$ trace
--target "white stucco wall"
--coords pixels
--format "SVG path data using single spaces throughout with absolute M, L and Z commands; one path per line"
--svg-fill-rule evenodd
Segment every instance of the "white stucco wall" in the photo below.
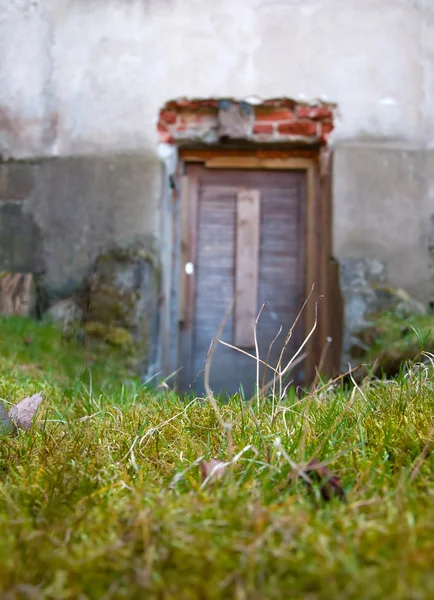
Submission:
M 434 1 L 429 0 L 0 0 L 0 121 L 0 153 L 15 157 L 121 152 L 127 150 L 156 153 L 155 121 L 159 107 L 167 100 L 178 96 L 215 97 L 256 95 L 262 97 L 285 96 L 313 99 L 322 96 L 339 103 L 340 113 L 335 140 L 378 138 L 417 145 L 434 144 Z

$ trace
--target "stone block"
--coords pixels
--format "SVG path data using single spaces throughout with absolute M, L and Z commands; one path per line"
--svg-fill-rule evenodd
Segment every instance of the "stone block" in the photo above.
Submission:
M 152 252 L 145 248 L 135 247 L 126 249 L 116 249 L 98 257 L 93 271 L 88 280 L 90 293 L 90 305 L 88 319 L 95 330 L 95 322 L 100 324 L 98 331 L 101 338 L 102 325 L 108 331 L 123 331 L 130 334 L 138 361 L 140 373 L 144 376 L 148 371 L 149 365 L 154 363 L 157 349 L 158 320 L 159 276 L 158 262 Z
M 45 269 L 43 254 L 43 242 L 40 229 L 31 214 L 26 212 L 24 204 L 20 202 L 0 202 L 0 271 L 17 272 L 42 273 Z

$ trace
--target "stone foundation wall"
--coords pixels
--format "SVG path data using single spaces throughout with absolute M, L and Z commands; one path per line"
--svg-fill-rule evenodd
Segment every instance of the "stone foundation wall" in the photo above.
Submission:
M 45 265 L 43 253 L 43 234 L 29 206 L 29 199 L 35 187 L 34 171 L 31 167 L 18 163 L 0 164 L 0 271 L 43 273 Z
M 6 162 L 0 164 L 0 270 L 41 273 L 43 284 L 51 297 L 64 296 L 79 286 L 97 256 L 115 246 L 129 246 L 136 243 L 151 250 L 156 250 L 160 225 L 159 196 L 162 176 L 160 163 L 157 157 L 122 156 L 118 157 L 83 157 L 36 161 Z
M 351 349 L 359 343 L 356 334 L 369 325 L 368 319 L 370 314 L 386 308 L 390 302 L 390 297 L 380 288 L 387 285 L 387 276 L 385 264 L 375 259 L 361 258 L 350 258 L 341 260 L 340 267 L 340 283 L 344 304 L 344 333 L 342 359 L 342 371 L 348 370 L 348 364 L 351 360 Z
M 0 271 L 32 273 L 38 275 L 39 294 L 44 300 L 37 305 L 45 308 L 57 300 L 75 293 L 86 303 L 90 293 L 91 308 L 83 316 L 101 328 L 104 336 L 129 336 L 134 345 L 137 368 L 142 378 L 154 374 L 158 366 L 158 314 L 160 265 L 158 259 L 159 205 L 158 201 L 161 178 L 161 163 L 137 156 L 89 157 L 35 161 L 7 162 L 0 164 Z

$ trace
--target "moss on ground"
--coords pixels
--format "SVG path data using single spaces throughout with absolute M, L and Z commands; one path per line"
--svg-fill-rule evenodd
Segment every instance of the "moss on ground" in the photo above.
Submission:
M 110 325 L 96 321 L 88 321 L 84 327 L 86 334 L 91 337 L 103 341 L 112 346 L 122 348 L 126 351 L 132 350 L 133 344 L 133 340 L 130 332 L 123 328 Z
M 56 325 L 33 320 L 29 318 L 0 316 L 0 376 L 9 376 L 21 382 L 38 378 L 42 381 L 63 384 L 80 384 L 97 386 L 97 389 L 121 385 L 128 381 L 136 381 L 130 354 L 122 344 L 102 345 L 86 338 L 81 341 L 77 338 L 66 339 Z
M 223 420 L 231 423 L 235 458 L 222 483 L 214 488 L 201 485 L 198 463 L 201 457 L 228 460 L 228 440 L 209 402 L 198 399 L 183 401 L 170 391 L 155 392 L 133 383 L 124 386 L 111 367 L 95 358 L 91 370 L 94 387 L 86 385 L 89 361 L 88 351 L 64 340 L 54 328 L 24 320 L 0 320 L 0 398 L 11 404 L 34 392 L 45 394 L 41 428 L 0 439 L 0 597 L 7 599 L 207 599 L 234 598 L 257 599 L 428 599 L 434 597 L 434 454 L 429 451 L 433 442 L 434 380 L 431 373 L 416 370 L 391 381 L 366 381 L 357 389 L 326 389 L 306 398 L 292 395 L 276 410 L 271 401 L 250 410 L 237 396 L 221 407 Z M 317 488 L 310 494 L 303 482 L 290 480 L 292 460 L 301 466 L 314 455 L 341 478 L 348 502 L 323 502 Z

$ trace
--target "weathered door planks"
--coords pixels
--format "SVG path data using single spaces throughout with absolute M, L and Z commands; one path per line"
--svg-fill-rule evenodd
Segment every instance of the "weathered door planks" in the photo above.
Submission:
M 236 253 L 235 260 L 235 306 L 234 329 L 234 345 L 241 348 L 250 348 L 254 346 L 254 327 L 258 309 L 259 246 L 260 238 L 260 191 L 252 189 L 243 189 L 238 192 L 237 197 Z
M 215 173 L 226 170 L 226 174 L 242 169 L 252 172 L 267 171 L 271 174 L 283 171 L 305 174 L 305 184 L 302 203 L 304 217 L 298 221 L 298 229 L 304 240 L 298 268 L 298 280 L 303 280 L 305 286 L 302 298 L 306 299 L 314 283 L 315 289 L 301 322 L 304 338 L 311 329 L 315 315 L 315 301 L 321 294 L 326 296 L 326 302 L 320 303 L 318 327 L 306 346 L 307 356 L 303 365 L 307 383 L 313 379 L 319 361 L 326 336 L 333 336 L 333 342 L 328 351 L 323 373 L 333 375 L 340 360 L 340 345 L 342 333 L 342 301 L 339 290 L 338 267 L 331 257 L 331 206 L 330 167 L 325 178 L 320 165 L 318 150 L 303 151 L 294 149 L 274 150 L 267 149 L 245 150 L 207 149 L 196 150 L 184 149 L 179 153 L 186 166 L 188 185 L 192 176 L 198 178 L 201 172 Z M 186 280 L 186 304 L 184 308 L 185 323 L 181 323 L 181 329 L 189 338 L 179 355 L 179 365 L 183 367 L 185 378 L 182 387 L 186 390 L 186 383 L 191 383 L 199 373 L 198 364 L 194 359 L 194 324 L 197 299 L 194 280 L 187 284 Z M 188 192 L 188 205 L 196 214 L 196 221 L 200 227 L 197 217 L 198 181 L 192 193 Z M 234 313 L 229 317 L 225 335 L 227 341 L 235 342 Z M 219 298 L 225 296 L 218 289 L 227 287 L 230 276 L 229 269 L 226 276 L 216 285 L 212 286 Z M 261 283 L 259 274 L 258 289 L 258 305 L 260 305 L 265 282 Z M 210 340 L 218 328 L 213 321 L 209 328 Z M 190 347 L 190 361 L 186 363 L 185 348 Z M 224 236 L 223 245 L 230 243 L 230 237 Z M 193 245 L 197 249 L 197 237 L 193 237 Z M 224 371 L 225 365 L 217 360 L 217 367 L 221 364 Z M 190 257 L 192 248 L 188 239 Z M 197 279 L 196 270 L 192 279 Z M 233 274 L 235 279 L 235 260 Z M 186 323 L 189 315 L 190 324 Z M 288 231 L 290 237 L 294 232 Z

